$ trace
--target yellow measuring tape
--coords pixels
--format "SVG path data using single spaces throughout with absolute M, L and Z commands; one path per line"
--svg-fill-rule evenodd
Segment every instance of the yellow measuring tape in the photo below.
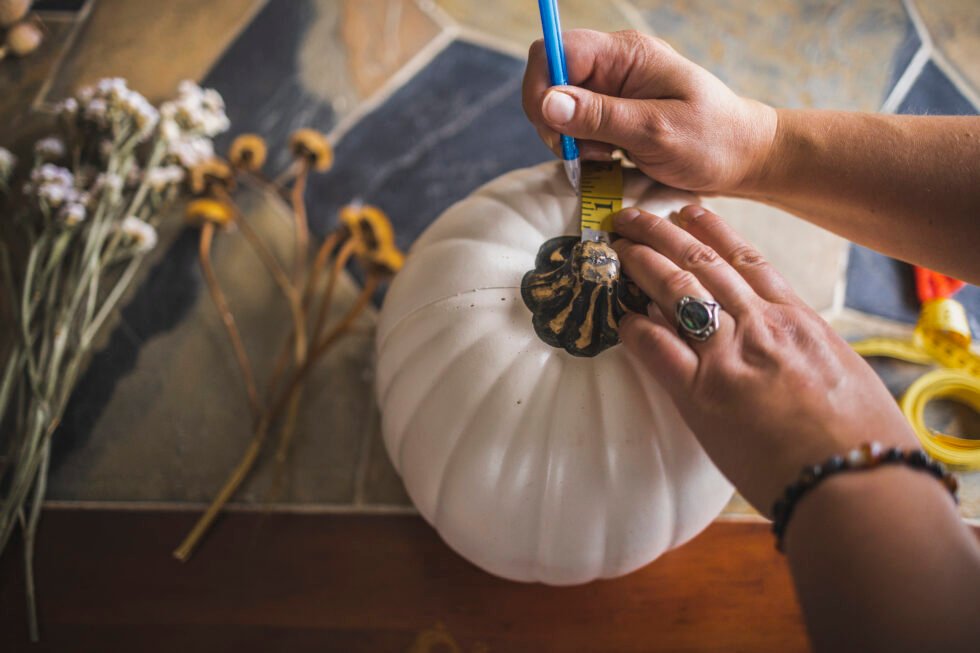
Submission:
M 926 373 L 910 386 L 900 400 L 900 407 L 911 423 L 924 448 L 930 456 L 947 464 L 963 468 L 980 469 L 980 440 L 959 437 L 932 430 L 925 425 L 924 417 L 926 404 L 936 399 L 951 399 L 969 406 L 980 414 L 980 355 L 971 344 L 971 335 L 966 311 L 960 303 L 950 298 L 942 298 L 924 302 L 912 340 L 906 341 L 890 338 L 872 338 L 852 343 L 854 350 L 862 356 L 883 356 L 920 364 L 939 364 L 941 368 Z
M 596 232 L 613 233 L 611 216 L 622 209 L 623 193 L 623 174 L 619 161 L 605 162 L 583 161 L 582 166 L 581 189 L 581 228 L 584 235 Z

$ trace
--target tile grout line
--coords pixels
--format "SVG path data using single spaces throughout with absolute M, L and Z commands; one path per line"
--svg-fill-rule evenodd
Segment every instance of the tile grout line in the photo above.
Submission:
M 980 94 L 963 77 L 957 68 L 947 58 L 941 48 L 937 47 L 933 41 L 930 33 L 915 4 L 914 0 L 902 0 L 907 13 L 923 44 L 929 46 L 931 58 L 959 92 L 971 103 L 976 110 L 980 113 Z
M 843 254 L 837 264 L 837 279 L 833 291 L 831 306 L 828 311 L 821 312 L 821 316 L 828 321 L 841 313 L 845 307 L 847 283 L 847 274 L 851 251 L 853 244 L 848 241 L 848 243 L 844 250 Z
M 885 113 L 894 114 L 901 103 L 907 96 L 913 86 L 920 76 L 931 56 L 930 46 L 923 42 L 897 81 L 882 105 L 879 111 Z
M 379 424 L 378 408 L 375 404 L 376 402 L 373 377 L 371 387 L 371 403 L 368 427 L 362 437 L 361 451 L 359 455 L 354 480 L 353 506 L 358 507 L 369 505 L 366 500 L 367 488 L 367 480 L 370 461 L 373 450 L 373 434 L 378 430 Z
M 517 42 L 511 41 L 497 36 L 468 26 L 463 25 L 459 27 L 459 39 L 468 43 L 522 60 L 526 60 L 527 56 L 527 47 L 520 46 Z
M 980 112 L 980 95 L 973 89 L 971 84 L 965 80 L 955 65 L 951 63 L 938 48 L 932 54 L 932 61 L 946 77 L 954 87 L 973 107 L 976 111 Z
M 444 28 L 403 66 L 390 76 L 386 82 L 369 97 L 361 101 L 334 126 L 328 134 L 328 138 L 335 147 L 352 128 L 364 117 L 378 108 L 389 99 L 419 72 L 433 60 L 455 40 L 457 33 L 456 28 Z
M 36 111 L 52 109 L 51 105 L 46 102 L 48 93 L 56 76 L 60 71 L 68 52 L 74 45 L 78 38 L 79 34 L 86 26 L 96 0 L 87 0 L 80 10 L 75 14 L 75 23 L 56 58 L 53 62 L 44 82 L 31 102 L 29 108 Z
M 613 5 L 619 9 L 628 22 L 637 30 L 645 34 L 657 36 L 653 27 L 638 8 L 626 0 L 614 0 Z
M 414 4 L 426 15 L 436 23 L 442 30 L 458 28 L 457 24 L 448 13 L 444 10 L 433 0 L 415 0 Z
M 902 0 L 902 4 L 905 9 L 910 21 L 917 33 L 923 46 L 928 46 L 929 49 L 934 49 L 934 44 L 930 33 L 913 0 Z

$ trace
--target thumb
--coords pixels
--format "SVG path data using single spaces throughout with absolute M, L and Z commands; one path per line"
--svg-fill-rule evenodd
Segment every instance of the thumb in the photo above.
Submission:
M 654 106 L 654 100 L 625 99 L 596 93 L 583 88 L 566 86 L 552 88 L 545 94 L 542 106 L 542 115 L 548 126 L 560 133 L 577 138 L 604 142 L 629 150 L 642 150 L 650 144 L 641 142 L 656 133 L 660 117 Z

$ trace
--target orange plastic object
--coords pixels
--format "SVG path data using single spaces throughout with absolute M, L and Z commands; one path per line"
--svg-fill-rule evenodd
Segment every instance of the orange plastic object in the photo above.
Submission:
M 949 298 L 964 286 L 965 282 L 928 269 L 916 266 L 915 274 L 917 294 L 921 303 L 936 299 Z

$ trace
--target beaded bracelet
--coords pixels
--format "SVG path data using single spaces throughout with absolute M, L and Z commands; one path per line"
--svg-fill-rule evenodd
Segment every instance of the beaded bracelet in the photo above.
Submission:
M 775 502 L 772 509 L 773 518 L 772 529 L 776 539 L 776 548 L 783 552 L 783 538 L 789 520 L 798 501 L 822 481 L 840 472 L 868 470 L 884 464 L 901 464 L 930 473 L 948 489 L 954 500 L 958 503 L 956 492 L 958 486 L 956 478 L 946 470 L 942 463 L 932 460 L 920 449 L 904 451 L 896 447 L 884 448 L 877 441 L 863 444 L 844 455 L 834 455 L 821 464 L 804 467 L 797 480 L 786 487 L 782 497 Z

